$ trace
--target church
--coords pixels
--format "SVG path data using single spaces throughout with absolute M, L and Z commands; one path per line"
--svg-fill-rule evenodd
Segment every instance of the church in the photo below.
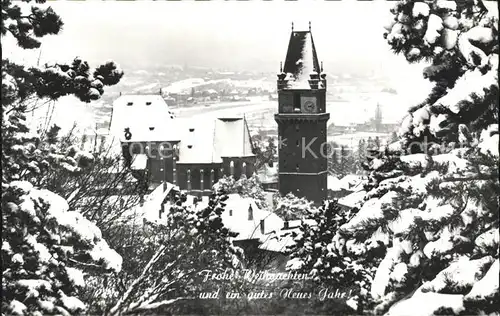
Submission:
M 293 24 L 285 61 L 280 67 L 277 83 L 278 95 L 278 113 L 274 115 L 278 126 L 279 143 L 278 154 L 279 158 L 278 183 L 279 191 L 281 195 L 292 193 L 296 196 L 305 198 L 316 203 L 322 203 L 327 197 L 327 156 L 326 151 L 327 133 L 327 122 L 330 116 L 326 111 L 326 75 L 319 63 L 313 39 L 310 22 L 308 31 L 293 31 Z
M 249 177 L 254 174 L 255 155 L 248 126 L 244 117 L 215 117 L 199 115 L 189 118 L 176 118 L 171 111 L 161 95 L 128 95 L 124 94 L 114 101 L 110 131 L 113 135 L 118 135 L 125 155 L 129 157 L 132 169 L 144 172 L 152 183 L 171 183 L 192 194 L 200 196 L 210 194 L 213 185 L 222 177 L 231 175 L 237 180 L 243 175 Z M 327 123 L 331 114 L 326 112 L 326 75 L 318 59 L 310 25 L 308 31 L 293 31 L 293 23 L 285 62 L 281 64 L 277 82 L 278 100 L 278 110 L 274 117 L 278 127 L 279 142 L 278 151 L 278 189 L 281 196 L 291 193 L 298 197 L 303 197 L 316 203 L 322 203 L 327 197 L 327 158 L 325 146 L 327 142 Z
M 191 194 L 199 196 L 208 195 L 212 192 L 212 187 L 221 177 L 231 175 L 238 179 L 243 175 L 250 177 L 254 172 L 255 157 L 248 127 L 244 117 L 226 117 L 214 118 L 208 117 L 176 118 L 160 95 L 129 95 L 125 94 L 114 100 L 112 118 L 110 124 L 110 133 L 119 137 L 125 158 L 129 156 L 132 170 L 143 172 L 151 183 L 162 183 L 167 182 L 176 185 L 182 190 L 186 190 Z

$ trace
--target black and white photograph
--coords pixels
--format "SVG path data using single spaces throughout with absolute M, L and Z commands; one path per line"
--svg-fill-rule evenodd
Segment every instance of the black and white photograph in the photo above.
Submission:
M 1 130 L 2 212 L 2 316 L 89 315 L 109 316 L 176 315 L 385 315 L 389 316 L 476 315 L 500 315 L 499 268 L 499 9 L 497 0 L 337 0 L 255 1 L 53 0 L 1 0 L 2 99 L 2 125 Z

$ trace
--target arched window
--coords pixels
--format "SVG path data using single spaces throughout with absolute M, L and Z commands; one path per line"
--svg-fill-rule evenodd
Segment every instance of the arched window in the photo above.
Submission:
M 235 165 L 233 160 L 231 160 L 230 163 L 230 175 L 233 176 L 234 176 L 234 165 Z
M 202 169 L 200 169 L 200 190 L 203 191 L 204 189 L 204 170 Z
M 213 169 L 211 169 L 210 176 L 210 186 L 211 188 L 214 184 L 215 178 L 215 170 Z
M 248 210 L 248 220 L 253 220 L 253 211 L 252 206 L 250 203 Z

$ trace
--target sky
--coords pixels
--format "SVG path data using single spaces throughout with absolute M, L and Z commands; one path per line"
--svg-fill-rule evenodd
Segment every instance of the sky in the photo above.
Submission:
M 39 56 L 42 63 L 53 61 L 69 61 L 78 55 L 89 62 L 92 68 L 107 60 L 113 60 L 123 67 L 126 74 L 129 69 L 153 69 L 157 66 L 170 64 L 210 67 L 235 71 L 244 70 L 278 72 L 280 61 L 284 61 L 293 21 L 295 30 L 307 30 L 309 20 L 312 25 L 312 31 L 319 59 L 324 62 L 324 68 L 327 73 L 337 75 L 345 74 L 382 75 L 389 78 L 388 85 L 392 85 L 401 94 L 410 96 L 428 90 L 430 84 L 422 78 L 422 65 L 409 65 L 403 57 L 394 55 L 383 37 L 383 26 L 391 17 L 389 10 L 395 2 L 379 1 L 368 2 L 351 0 L 335 1 L 311 0 L 307 1 L 154 1 L 51 1 L 47 3 L 60 15 L 65 25 L 60 35 L 43 37 L 41 49 L 27 52 L 16 48 L 8 38 L 2 38 L 4 55 L 29 64 L 35 64 Z M 83 118 L 84 109 L 78 115 Z
M 319 59 L 324 61 L 325 70 L 333 73 L 346 72 L 396 72 L 407 64 L 403 57 L 393 55 L 383 37 L 383 26 L 390 17 L 389 10 L 395 3 L 385 1 L 363 2 L 351 0 L 335 1 L 311 0 L 307 2 L 273 1 L 223 1 L 193 2 L 189 1 L 57 1 L 49 3 L 60 16 L 65 24 L 61 34 L 44 38 L 42 46 L 41 60 L 67 60 L 79 55 L 93 64 L 110 59 L 123 64 L 136 66 L 162 64 L 173 64 L 211 67 L 238 70 L 277 71 L 280 63 L 284 59 L 293 21 L 297 30 L 306 30 L 310 20 Z M 32 60 L 38 57 L 38 53 L 30 55 Z

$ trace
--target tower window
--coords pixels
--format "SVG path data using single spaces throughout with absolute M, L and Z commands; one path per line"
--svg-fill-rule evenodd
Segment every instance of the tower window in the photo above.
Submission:
M 296 146 L 299 147 L 300 143 L 300 141 L 298 140 L 296 140 Z
M 295 93 L 293 96 L 294 100 L 293 99 L 294 103 L 293 101 L 294 107 L 294 111 L 300 111 L 300 93 Z

